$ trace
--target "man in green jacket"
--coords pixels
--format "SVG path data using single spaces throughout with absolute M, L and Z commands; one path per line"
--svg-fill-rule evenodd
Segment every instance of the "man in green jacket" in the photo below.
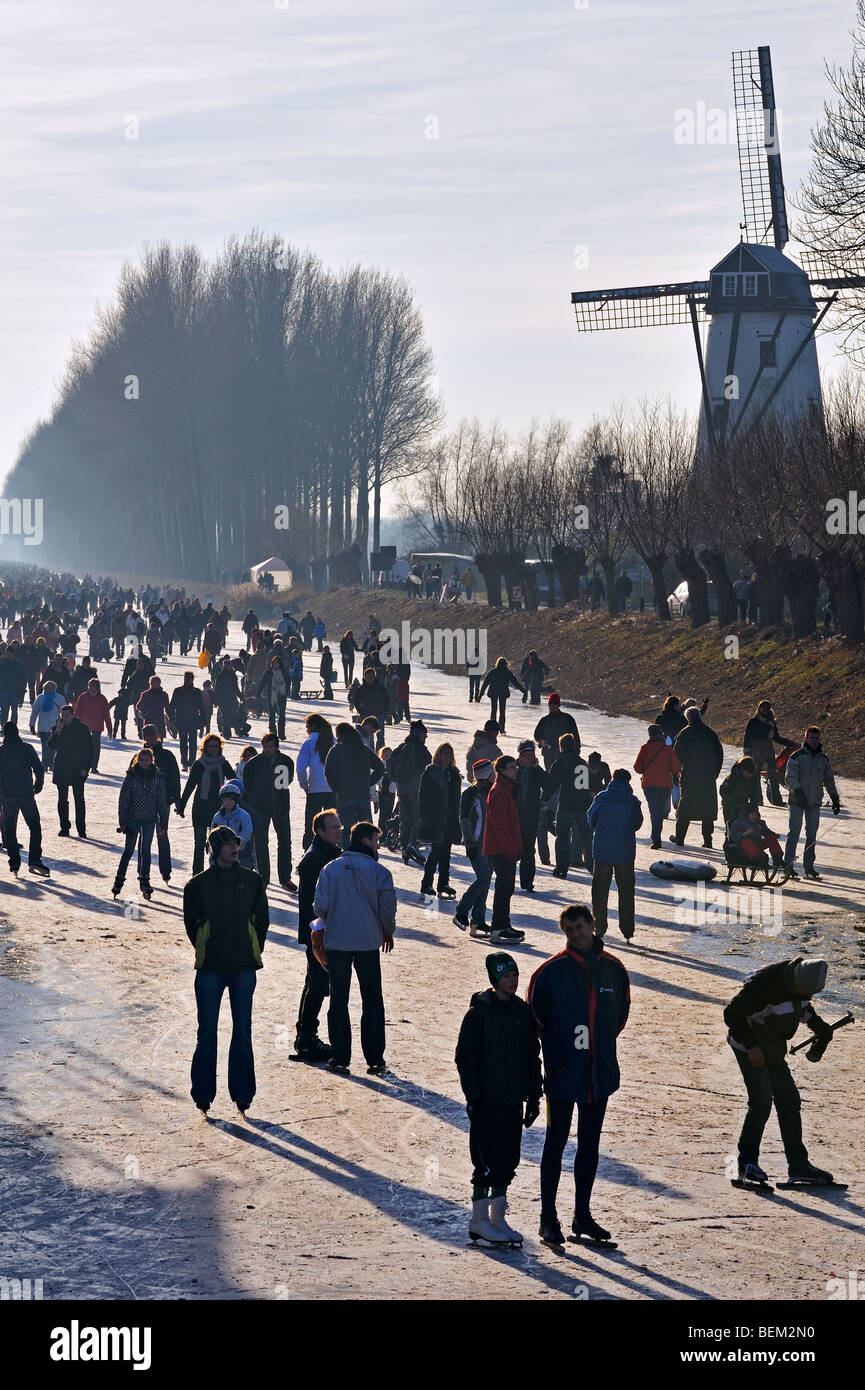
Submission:
M 188 881 L 184 890 L 184 921 L 188 937 L 195 948 L 195 988 L 198 1016 L 197 1043 L 191 1066 L 191 1095 L 198 1108 L 206 1114 L 216 1094 L 217 1030 L 222 994 L 228 988 L 232 1017 L 232 1032 L 228 1063 L 228 1091 L 242 1116 L 251 1103 L 256 1091 L 252 1039 L 252 1000 L 269 922 L 268 905 L 264 883 L 260 875 L 237 864 L 240 840 L 228 826 L 217 826 L 208 837 L 212 866 Z

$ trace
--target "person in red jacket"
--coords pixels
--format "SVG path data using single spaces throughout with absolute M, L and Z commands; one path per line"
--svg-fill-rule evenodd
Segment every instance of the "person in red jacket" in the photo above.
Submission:
M 496 777 L 487 799 L 482 852 L 491 862 L 495 876 L 495 885 L 490 940 L 495 943 L 515 943 L 523 940 L 525 933 L 512 927 L 510 921 L 510 904 L 515 885 L 516 866 L 523 853 L 523 842 L 516 800 L 516 785 L 518 773 L 518 762 L 513 756 L 502 755 L 494 762 Z
M 651 848 L 661 849 L 661 834 L 664 819 L 669 812 L 674 778 L 681 770 L 681 763 L 672 746 L 667 744 L 665 732 L 661 726 L 654 723 L 648 727 L 648 740 L 640 749 L 634 764 L 634 770 L 641 774 L 641 783 L 649 809 L 651 824 Z
M 151 724 L 156 727 L 160 741 L 164 740 L 166 736 L 166 723 L 168 715 L 169 698 L 161 685 L 161 678 L 153 674 L 149 681 L 149 688 L 142 693 L 135 707 L 137 713 L 143 725 Z
M 108 736 L 112 735 L 112 717 L 108 702 L 101 690 L 99 679 L 93 678 L 88 682 L 87 689 L 80 694 L 74 706 L 74 714 L 90 730 L 93 750 L 90 770 L 94 773 L 98 771 L 98 764 L 101 747 L 101 737 L 103 729 Z

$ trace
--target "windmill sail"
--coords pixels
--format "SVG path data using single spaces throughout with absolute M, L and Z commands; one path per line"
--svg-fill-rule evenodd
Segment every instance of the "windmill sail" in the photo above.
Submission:
M 766 244 L 770 234 L 776 248 L 781 252 L 789 239 L 789 235 L 780 152 L 780 139 L 769 48 L 765 46 L 757 49 L 734 52 L 732 56 L 734 94 L 740 174 L 746 242 L 753 244 Z
M 572 293 L 571 300 L 574 305 L 578 329 L 585 332 L 634 327 L 650 327 L 688 323 L 691 319 L 690 302 L 693 302 L 699 317 L 703 319 L 703 308 L 709 288 L 707 280 L 664 285 L 629 287 Z

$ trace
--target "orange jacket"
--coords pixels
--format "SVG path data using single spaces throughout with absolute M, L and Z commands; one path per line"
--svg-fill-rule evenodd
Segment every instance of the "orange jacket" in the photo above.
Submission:
M 672 746 L 663 742 L 649 740 L 640 748 L 633 769 L 642 774 L 641 783 L 643 788 L 652 787 L 671 788 L 673 784 L 673 774 L 681 771 L 681 763 Z

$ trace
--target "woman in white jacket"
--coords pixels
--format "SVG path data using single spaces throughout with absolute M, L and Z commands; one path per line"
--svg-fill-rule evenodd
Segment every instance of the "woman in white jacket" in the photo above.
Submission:
M 31 733 L 38 733 L 42 747 L 41 759 L 43 768 L 46 773 L 52 769 L 56 750 L 48 747 L 48 739 L 59 719 L 59 713 L 65 702 L 58 692 L 55 681 L 48 680 L 44 684 L 42 692 L 32 704 L 29 725 Z
M 306 850 L 313 841 L 312 819 L 321 810 L 327 809 L 334 804 L 334 794 L 328 783 L 324 773 L 324 762 L 334 742 L 332 726 L 325 717 L 315 712 L 306 717 L 305 724 L 308 736 L 298 754 L 296 766 L 296 778 L 306 795 L 305 824 L 302 846 Z

